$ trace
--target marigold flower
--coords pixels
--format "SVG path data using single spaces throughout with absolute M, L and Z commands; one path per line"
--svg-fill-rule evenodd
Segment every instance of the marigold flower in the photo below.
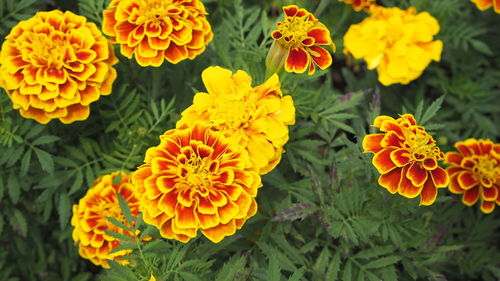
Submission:
M 202 79 L 209 93 L 197 93 L 193 100 L 193 104 L 184 111 L 181 118 L 177 123 L 177 127 L 187 124 L 191 125 L 201 121 L 207 122 L 214 130 L 220 131 L 234 143 L 238 144 L 247 150 L 255 169 L 262 174 L 269 172 L 280 162 L 284 144 L 288 141 L 288 125 L 295 124 L 295 110 L 291 96 L 282 97 L 279 79 L 276 73 L 263 84 L 256 87 L 251 86 L 251 78 L 246 72 L 239 70 L 234 74 L 229 70 L 218 67 L 209 67 L 202 72 Z
M 493 6 L 496 13 L 500 14 L 500 1 L 498 0 L 471 0 L 475 5 L 476 3 L 477 8 L 481 10 L 485 10 Z
M 145 162 L 133 175 L 133 182 L 140 197 L 141 205 L 144 221 L 157 227 L 163 237 L 186 242 L 197 236 L 198 230 L 214 243 L 218 243 L 225 237 L 234 234 L 236 230 L 241 228 L 247 219 L 253 216 L 257 210 L 256 198 L 258 188 L 262 185 L 260 177 L 252 168 L 246 151 L 233 144 L 219 132 L 213 131 L 205 123 L 198 123 L 191 127 L 186 126 L 168 131 L 160 137 L 161 141 L 159 145 L 148 149 L 145 158 Z
M 441 40 L 433 40 L 433 36 L 439 32 L 439 22 L 427 12 L 417 13 L 415 7 L 407 10 L 402 10 L 396 7 L 388 8 L 372 5 L 369 10 L 372 15 L 360 23 L 351 25 L 344 37 L 345 51 L 358 59 L 362 58 L 366 61 L 368 69 L 377 69 L 379 81 L 385 86 L 397 83 L 406 84 L 418 78 L 432 61 L 440 61 L 443 45 Z
M 335 52 L 335 46 L 330 36 L 330 32 L 325 25 L 318 21 L 316 17 L 305 9 L 299 8 L 295 5 L 283 6 L 283 11 L 285 14 L 285 20 L 277 23 L 277 29 L 270 34 L 274 40 L 266 59 L 266 65 L 270 73 L 278 73 L 283 66 L 286 72 L 304 73 L 307 69 L 310 76 L 315 72 L 315 64 L 321 69 L 325 69 L 332 64 L 332 58 L 329 52 L 320 45 L 329 45 Z
M 352 5 L 353 9 L 356 11 L 360 11 L 364 9 L 368 9 L 371 5 L 375 3 L 375 0 L 338 0 L 341 2 Z
M 72 234 L 73 240 L 79 245 L 79 253 L 83 258 L 88 259 L 97 265 L 100 265 L 105 268 L 109 268 L 108 259 L 113 260 L 122 264 L 126 264 L 129 262 L 119 258 L 129 254 L 131 250 L 123 250 L 110 254 L 109 252 L 120 245 L 120 242 L 115 238 L 105 233 L 104 230 L 112 231 L 134 237 L 134 233 L 118 228 L 108 221 L 105 217 L 111 217 L 127 225 L 126 221 L 120 209 L 117 193 L 121 195 L 127 202 L 133 216 L 138 216 L 139 208 L 139 201 L 130 180 L 130 176 L 122 172 L 115 172 L 98 178 L 94 184 L 80 200 L 78 204 L 73 205 L 73 216 L 70 222 L 74 228 Z
M 160 66 L 165 59 L 169 62 L 175 64 L 187 58 L 193 59 L 204 51 L 207 45 L 213 38 L 211 27 L 206 18 L 207 13 L 202 2 L 198 0 L 113 0 L 103 14 L 103 32 L 110 36 L 112 40 L 120 45 L 121 53 L 130 59 L 133 55 L 140 66 Z
M 443 159 L 444 155 L 437 146 L 432 136 L 426 132 L 424 127 L 417 125 L 413 115 L 409 114 L 404 114 L 397 119 L 387 116 L 378 116 L 375 120 L 373 126 L 379 128 L 383 133 L 365 135 L 362 145 L 365 152 L 375 153 L 372 162 L 381 175 L 378 180 L 379 184 L 393 194 L 397 192 L 401 195 L 408 198 L 413 198 L 420 195 L 420 205 L 431 205 L 435 200 L 437 196 L 437 188 L 442 188 L 447 186 L 449 182 L 449 177 L 445 170 L 438 166 L 437 161 Z
M 486 140 L 471 138 L 454 144 L 459 152 L 447 152 L 445 156 L 445 163 L 451 165 L 446 169 L 450 176 L 450 183 L 448 187 L 451 192 L 457 194 L 463 194 L 462 201 L 466 206 L 473 206 L 480 198 L 480 209 L 485 213 L 491 213 L 495 208 L 495 203 L 500 205 L 500 144 L 497 144 L 488 139 Z
M 112 84 L 117 76 L 115 69 L 111 66 L 118 62 L 115 56 L 111 45 L 101 33 L 94 23 L 87 22 L 85 18 L 74 14 L 68 11 L 64 13 L 58 10 L 47 12 L 39 12 L 33 17 L 17 24 L 11 31 L 4 42 L 0 54 L 0 87 L 4 88 L 12 101 L 14 109 L 18 109 L 22 117 L 34 119 L 44 125 L 53 119 L 57 119 L 66 124 L 87 119 L 89 115 L 89 104 L 98 100 L 101 95 L 110 95 L 112 88 Z

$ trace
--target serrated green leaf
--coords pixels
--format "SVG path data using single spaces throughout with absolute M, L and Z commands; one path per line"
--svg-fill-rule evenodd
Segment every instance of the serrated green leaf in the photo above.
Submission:
M 66 226 L 67 225 L 71 210 L 70 202 L 69 197 L 67 193 L 64 192 L 60 194 L 58 204 L 57 210 L 59 215 L 59 221 L 61 230 L 63 230 Z
M 47 152 L 37 148 L 34 148 L 35 153 L 43 170 L 49 172 L 47 173 L 52 174 L 54 171 L 54 164 L 53 159 L 51 154 L 47 153 Z
M 124 230 L 131 231 L 131 232 L 134 230 L 123 223 L 114 218 L 110 217 L 104 217 L 114 225 Z M 126 240 L 130 240 L 131 239 L 130 237 Z
M 421 120 L 416 120 L 420 123 L 418 124 L 424 126 L 439 110 L 445 98 L 445 95 L 442 95 L 431 104 L 427 109 L 423 115 Z
M 36 146 L 38 145 L 42 145 L 52 143 L 58 141 L 60 138 L 56 136 L 50 135 L 45 135 L 41 136 L 32 142 L 32 145 Z
M 21 188 L 19 184 L 18 178 L 13 174 L 11 174 L 8 179 L 7 184 L 7 186 L 8 194 L 12 202 L 12 203 L 16 204 L 19 200 L 21 191 Z
M 116 194 L 118 198 L 119 204 L 121 211 L 125 218 L 125 219 L 129 225 L 133 225 L 134 218 L 131 213 L 130 208 L 128 204 L 124 198 L 118 193 L 116 193 Z
M 370 269 L 372 269 L 384 267 L 397 263 L 401 258 L 397 256 L 388 256 L 370 262 L 365 265 L 365 268 Z
M 105 233 L 121 241 L 127 242 L 132 240 L 132 238 L 124 234 L 118 233 L 113 231 L 105 230 L 104 231 Z M 105 218 L 108 219 L 111 223 L 111 218 L 107 217 Z

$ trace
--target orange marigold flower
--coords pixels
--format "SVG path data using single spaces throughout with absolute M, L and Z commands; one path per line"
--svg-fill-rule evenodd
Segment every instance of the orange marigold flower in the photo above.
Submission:
M 4 88 L 12 101 L 14 109 L 18 109 L 22 117 L 34 119 L 44 125 L 53 119 L 57 119 L 66 124 L 87 119 L 89 115 L 89 104 L 98 100 L 101 95 L 109 95 L 112 89 L 112 85 L 117 75 L 115 69 L 111 66 L 117 63 L 111 44 L 101 33 L 94 23 L 87 22 L 85 18 L 66 11 L 53 10 L 49 12 L 39 12 L 33 17 L 27 20 L 19 22 L 11 31 L 4 42 L 0 54 L 0 86 Z
M 424 127 L 417 125 L 413 115 L 409 114 L 404 114 L 397 119 L 387 116 L 378 116 L 375 120 L 373 126 L 379 128 L 383 133 L 365 135 L 362 145 L 365 152 L 375 153 L 372 162 L 381 175 L 378 180 L 379 184 L 393 194 L 397 192 L 401 195 L 408 198 L 413 198 L 420 195 L 420 205 L 431 205 L 435 200 L 437 196 L 437 188 L 442 188 L 447 186 L 449 182 L 449 177 L 445 170 L 438 166 L 437 161 L 443 159 L 444 155 L 437 146 L 432 136 L 426 132 Z
M 307 69 L 310 76 L 315 72 L 315 64 L 321 69 L 325 69 L 332 64 L 332 58 L 329 52 L 320 45 L 329 45 L 335 52 L 335 46 L 330 36 L 330 32 L 325 25 L 318 21 L 313 14 L 304 9 L 299 8 L 295 5 L 283 6 L 283 11 L 285 14 L 285 20 L 277 23 L 277 29 L 270 34 L 274 40 L 266 59 L 266 65 L 269 72 L 276 73 L 280 71 L 283 66 L 286 72 L 304 73 Z
M 364 9 L 368 9 L 371 5 L 375 3 L 375 0 L 338 0 L 341 2 L 352 5 L 353 9 L 356 11 L 360 11 Z
M 402 10 L 396 7 L 388 8 L 372 5 L 369 10 L 371 16 L 365 19 L 361 23 L 351 25 L 344 37 L 345 52 L 351 54 L 357 59 L 365 59 L 368 69 L 377 69 L 379 81 L 386 86 L 397 83 L 407 84 L 421 76 L 423 72 L 432 61 L 440 61 L 443 45 L 442 41 L 432 39 L 440 30 L 439 22 L 427 12 L 417 13 L 415 8 L 410 8 L 406 10 Z
M 148 149 L 145 158 L 145 162 L 133 175 L 133 182 L 140 197 L 142 214 L 145 222 L 157 227 L 163 237 L 186 242 L 197 236 L 198 229 L 205 236 L 213 242 L 218 243 L 225 237 L 234 234 L 236 230 L 241 228 L 247 219 L 253 216 L 257 210 L 256 198 L 258 188 L 262 185 L 260 177 L 252 168 L 246 151 L 241 149 L 233 144 L 219 132 L 213 131 L 203 123 L 198 123 L 191 127 L 186 126 L 168 131 L 160 137 L 161 141 L 159 145 Z
M 459 152 L 447 152 L 445 156 L 445 163 L 451 165 L 446 169 L 450 176 L 450 183 L 448 187 L 451 192 L 457 194 L 463 194 L 462 201 L 466 206 L 472 206 L 480 199 L 481 203 L 479 208 L 485 213 L 491 213 L 495 208 L 496 204 L 500 205 L 500 144 L 497 144 L 488 139 L 486 140 L 471 138 L 454 144 Z
M 132 186 L 130 176 L 122 172 L 116 172 L 103 176 L 97 179 L 93 186 L 89 189 L 84 197 L 80 199 L 79 203 L 73 206 L 73 216 L 70 222 L 74 228 L 72 234 L 73 240 L 79 245 L 79 253 L 83 258 L 88 259 L 97 265 L 100 265 L 105 268 L 109 268 L 108 259 L 114 260 L 122 264 L 126 264 L 129 262 L 119 258 L 129 254 L 131 250 L 123 250 L 110 254 L 109 252 L 120 245 L 120 242 L 115 238 L 105 233 L 104 230 L 112 231 L 134 237 L 134 234 L 130 232 L 117 227 L 108 221 L 105 217 L 111 217 L 127 225 L 126 221 L 120 209 L 117 193 L 121 195 L 127 202 L 133 216 L 138 216 L 139 210 L 139 201 Z
M 288 125 L 295 124 L 295 110 L 291 96 L 282 96 L 279 79 L 275 73 L 264 83 L 256 87 L 251 86 L 252 78 L 245 72 L 240 70 L 233 74 L 230 70 L 219 67 L 209 67 L 202 72 L 202 79 L 209 93 L 197 93 L 193 100 L 193 104 L 182 113 L 182 117 L 177 123 L 177 127 L 187 124 L 191 125 L 201 121 L 206 122 L 215 130 L 220 131 L 233 142 L 247 150 L 254 167 L 261 174 L 269 172 L 280 162 L 283 151 L 283 146 L 288 140 Z
M 476 3 L 477 8 L 481 10 L 485 10 L 493 6 L 496 13 L 500 14 L 500 1 L 498 0 L 471 0 L 475 5 Z
M 103 32 L 107 35 L 111 36 L 113 41 L 120 44 L 121 53 L 130 59 L 133 55 L 140 66 L 160 66 L 165 59 L 171 63 L 175 64 L 187 58 L 193 59 L 204 51 L 207 45 L 213 38 L 211 27 L 206 18 L 207 13 L 202 2 L 198 0 L 113 0 L 103 14 Z

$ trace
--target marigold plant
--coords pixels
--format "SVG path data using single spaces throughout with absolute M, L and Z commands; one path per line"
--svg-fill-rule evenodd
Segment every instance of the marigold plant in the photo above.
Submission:
M 352 6 L 355 11 L 360 11 L 364 9 L 368 9 L 369 7 L 375 3 L 375 0 L 338 0 L 341 2 L 352 5 Z
M 68 11 L 64 13 L 58 10 L 47 12 L 39 12 L 33 17 L 27 20 L 19 22 L 11 31 L 4 42 L 0 54 L 0 87 L 4 88 L 12 101 L 14 109 L 18 109 L 22 117 L 34 119 L 44 125 L 53 119 L 57 119 L 66 124 L 87 119 L 89 115 L 89 104 L 99 99 L 101 95 L 109 95 L 112 89 L 112 85 L 117 75 L 115 70 L 112 66 L 118 61 L 115 56 L 111 45 L 94 23 L 87 22 L 85 17 L 79 16 Z
M 379 81 L 386 86 L 397 83 L 406 84 L 418 78 L 432 61 L 440 61 L 443 45 L 441 40 L 433 40 L 433 36 L 439 32 L 440 27 L 438 21 L 427 12 L 417 13 L 415 8 L 403 10 L 396 7 L 388 8 L 372 5 L 369 10 L 371 15 L 360 23 L 351 25 L 344 37 L 345 52 L 351 54 L 358 59 L 362 58 L 366 61 L 368 69 L 377 69 Z
M 481 10 L 485 10 L 493 6 L 494 11 L 499 14 L 500 14 L 500 1 L 498 0 L 472 0 L 470 1 L 476 4 L 477 8 Z
M 133 55 L 140 66 L 160 66 L 164 60 L 174 64 L 186 59 L 193 59 L 204 51 L 207 45 L 213 38 L 211 27 L 206 18 L 207 13 L 202 2 L 198 0 L 185 1 L 179 0 L 113 0 L 103 14 L 103 32 L 111 37 L 113 41 L 120 45 L 121 53 L 130 59 Z
M 273 73 L 281 71 L 283 65 L 286 72 L 304 73 L 307 69 L 310 76 L 315 72 L 315 65 L 324 70 L 332 64 L 332 58 L 329 52 L 321 46 L 330 46 L 335 52 L 335 46 L 331 38 L 328 28 L 323 24 L 312 14 L 305 9 L 299 8 L 295 5 L 290 5 L 282 8 L 286 18 L 277 24 L 277 29 L 270 34 L 274 40 L 267 56 L 266 63 L 269 72 Z
M 134 233 L 117 227 L 107 220 L 106 217 L 111 217 L 125 224 L 127 224 L 120 208 L 117 194 L 121 195 L 129 205 L 132 216 L 138 216 L 139 210 L 139 201 L 132 186 L 130 176 L 123 172 L 115 172 L 98 178 L 94 184 L 80 200 L 78 204 L 73 205 L 73 216 L 71 220 L 71 224 L 74 228 L 72 234 L 73 239 L 79 248 L 79 253 L 83 258 L 88 259 L 93 263 L 101 266 L 105 268 L 109 268 L 108 260 L 114 260 L 121 264 L 125 264 L 129 261 L 120 258 L 130 253 L 130 250 L 123 250 L 112 253 L 108 253 L 113 249 L 120 246 L 120 242 L 115 238 L 105 233 L 104 230 L 112 231 L 132 237 L 134 237 Z
M 420 205 L 431 205 L 436 200 L 437 194 L 437 188 L 442 188 L 447 186 L 449 182 L 449 177 L 445 170 L 438 166 L 438 161 L 443 159 L 444 155 L 440 150 L 433 138 L 426 131 L 424 127 L 417 125 L 413 115 L 409 114 L 404 114 L 397 119 L 387 116 L 378 116 L 374 121 L 373 126 L 380 129 L 384 133 L 370 134 L 365 136 L 362 143 L 364 152 L 375 153 L 372 163 L 381 175 L 378 180 L 379 184 L 393 194 L 397 192 L 401 195 L 408 198 L 413 198 L 420 195 Z
M 462 202 L 468 206 L 473 206 L 480 198 L 480 209 L 485 213 L 491 213 L 495 209 L 495 205 L 500 203 L 500 144 L 494 143 L 490 140 L 476 139 L 471 138 L 454 144 L 458 152 L 447 152 L 445 156 L 445 163 L 451 165 L 446 169 L 450 176 L 449 190 L 453 193 L 458 194 L 462 194 Z
M 295 108 L 291 96 L 282 96 L 279 79 L 276 74 L 271 77 L 263 84 L 255 87 L 251 86 L 252 78 L 245 72 L 240 70 L 233 74 L 230 70 L 219 67 L 209 67 L 203 71 L 202 78 L 208 93 L 197 93 L 193 100 L 193 104 L 182 112 L 182 117 L 177 123 L 178 127 L 185 124 L 192 125 L 199 121 L 207 122 L 211 128 L 221 132 L 234 143 L 239 145 L 247 150 L 254 168 L 262 174 L 269 172 L 280 162 L 283 151 L 283 146 L 288 140 L 288 125 L 295 124 Z
M 160 138 L 160 144 L 147 150 L 144 162 L 133 175 L 133 182 L 140 197 L 144 221 L 157 227 L 163 237 L 186 242 L 197 236 L 198 229 L 205 236 L 213 242 L 218 243 L 225 237 L 233 234 L 244 225 L 245 221 L 256 213 L 257 207 L 255 199 L 258 189 L 261 185 L 260 176 L 254 171 L 246 151 L 229 141 L 222 133 L 211 130 L 206 124 L 198 123 L 193 126 L 185 126 L 165 132 Z

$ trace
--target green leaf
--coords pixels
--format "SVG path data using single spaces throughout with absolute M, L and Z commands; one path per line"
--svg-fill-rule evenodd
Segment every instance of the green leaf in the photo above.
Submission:
M 397 263 L 401 258 L 397 256 L 387 256 L 374 261 L 370 262 L 365 265 L 365 268 L 370 269 L 372 269 L 384 267 Z
M 268 280 L 271 281 L 280 281 L 280 277 L 281 275 L 280 271 L 281 271 L 279 264 L 278 258 L 275 251 L 270 251 L 270 256 L 268 256 L 269 260 L 268 274 L 267 272 L 267 274 L 269 278 Z
M 34 141 L 33 140 L 32 145 L 36 146 L 38 145 L 42 145 L 52 143 L 59 140 L 60 138 L 56 136 L 50 135 L 43 135 L 45 136 L 41 136 Z
M 7 184 L 7 188 L 9 196 L 11 199 L 12 203 L 16 204 L 19 200 L 21 191 L 21 188 L 19 184 L 18 178 L 13 174 L 11 174 L 8 179 Z
M 47 153 L 47 152 L 37 148 L 34 148 L 35 153 L 43 170 L 49 172 L 47 173 L 52 174 L 54 171 L 54 164 L 53 159 L 51 154 Z
M 326 280 L 337 280 L 337 279 L 340 269 L 341 264 L 340 253 L 341 252 L 337 251 L 334 256 L 330 262 L 326 275 Z
M 303 276 L 305 272 L 305 268 L 303 267 L 293 273 L 288 280 L 289 281 L 299 281 Z
M 70 201 L 69 197 L 67 193 L 64 192 L 60 194 L 59 199 L 57 210 L 59 215 L 59 221 L 61 230 L 63 230 L 66 226 L 67 225 L 71 210 Z
M 104 230 L 105 233 L 121 241 L 126 241 L 124 242 L 131 241 L 132 239 L 132 238 L 124 234 L 119 233 L 107 230 Z M 110 221 L 111 221 L 109 217 L 105 217 Z
M 114 225 L 124 230 L 131 231 L 132 233 L 133 229 L 127 226 L 123 223 L 114 218 L 110 217 L 104 217 Z M 132 239 L 129 236 L 128 240 Z
M 29 148 L 26 153 L 24 155 L 21 162 L 20 173 L 21 176 L 26 176 L 27 173 L 30 167 L 32 152 L 31 148 L 30 150 Z
M 129 225 L 133 225 L 134 218 L 131 213 L 130 208 L 128 204 L 124 198 L 117 192 L 116 195 L 117 195 L 121 211 L 125 218 L 125 219 Z
M 24 216 L 20 210 L 16 209 L 15 209 L 13 213 L 13 215 L 10 221 L 11 224 L 15 232 L 19 233 L 22 237 L 26 237 L 27 235 L 28 225 L 26 220 Z
M 348 260 L 345 264 L 345 265 L 343 269 L 343 273 L 342 280 L 345 281 L 351 281 L 352 279 L 352 264 L 350 260 Z
M 215 281 L 230 281 L 234 280 L 237 273 L 244 269 L 245 264 L 246 265 L 246 258 L 241 256 L 239 257 L 234 256 L 228 260 L 222 267 L 222 268 L 218 273 L 216 277 Z
M 419 123 L 419 125 L 423 125 L 422 126 L 434 116 L 439 110 L 445 98 L 445 95 L 442 95 L 442 96 L 435 100 L 424 113 L 421 120 L 417 120 Z

